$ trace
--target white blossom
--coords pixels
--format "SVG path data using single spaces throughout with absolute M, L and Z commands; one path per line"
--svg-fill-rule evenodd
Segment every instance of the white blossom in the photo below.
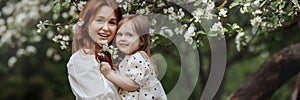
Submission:
M 36 42 L 40 42 L 42 39 L 43 38 L 39 35 L 35 35 L 34 37 L 33 35 L 33 41 Z
M 53 40 L 51 41 L 58 42 L 59 39 L 58 36 L 55 36 L 51 39 Z
M 128 7 L 128 3 L 126 1 L 124 5 L 122 5 L 123 10 L 124 9 L 127 9 Z
M 232 27 L 233 31 L 234 30 L 241 28 L 238 24 L 233 24 Z
M 177 14 L 178 15 L 177 19 L 182 19 L 183 18 L 185 14 L 182 10 L 181 8 L 180 8 Z
M 253 3 L 253 7 L 258 8 L 260 5 L 260 0 L 255 0 Z
M 11 56 L 13 57 L 10 57 L 8 61 L 8 65 L 9 67 L 13 67 L 16 62 L 17 62 L 17 58 L 15 56 Z
M 256 11 L 252 12 L 252 16 L 253 14 L 254 16 L 260 14 L 262 14 L 262 11 L 260 10 L 254 10 Z
M 206 11 L 212 11 L 213 10 L 215 6 L 214 2 L 209 2 L 206 8 Z
M 117 3 L 120 3 L 124 0 L 116 0 Z
M 21 48 L 17 50 L 16 55 L 18 57 L 20 57 L 26 54 L 26 53 L 25 49 Z
M 155 19 L 151 19 L 150 24 L 153 26 L 157 24 L 157 20 Z
M 207 3 L 209 1 L 207 0 L 201 0 L 203 4 L 204 3 Z
M 248 7 L 250 7 L 250 3 L 246 3 L 243 5 L 244 6 L 240 8 L 240 12 L 243 14 L 244 13 L 249 12 Z
M 52 19 L 57 20 L 59 16 L 58 14 L 53 14 L 52 17 Z
M 293 2 L 291 3 L 295 3 L 294 4 L 298 9 L 299 10 L 300 10 L 300 6 L 298 2 L 298 0 L 290 0 Z
M 212 31 L 222 31 L 223 27 L 221 22 L 216 22 L 218 23 L 214 23 L 212 27 L 209 29 Z
M 62 50 L 67 49 L 67 47 L 65 43 L 63 45 L 62 43 L 60 47 Z M 63 42 L 63 41 L 62 40 L 62 42 Z
M 13 10 L 14 10 L 14 6 L 11 4 L 10 4 L 6 5 L 6 6 L 2 8 L 2 12 L 4 15 L 8 15 L 12 14 Z
M 182 27 L 183 25 L 180 27 L 176 27 L 174 31 L 175 33 L 176 34 L 182 34 L 184 32 L 185 28 Z
M 259 26 L 262 21 L 262 20 L 260 16 L 256 16 L 256 17 L 250 20 L 251 25 L 254 26 Z
M 153 34 L 155 30 L 155 29 L 150 28 L 149 31 L 150 34 Z
M 2 35 L 5 30 L 6 32 L 7 28 L 5 25 L 0 25 L 0 35 Z
M 12 38 L 13 32 L 11 30 L 7 30 L 9 31 L 5 31 L 7 32 L 2 35 L 1 40 L 0 42 L 4 43 L 10 41 L 11 41 L 11 36 Z
M 227 17 L 227 10 L 225 9 L 221 9 L 219 13 L 219 16 L 223 17 Z
M 189 43 L 190 44 L 192 44 L 193 40 L 192 37 L 195 36 L 195 32 L 194 32 L 196 28 L 195 28 L 194 24 L 191 24 L 187 30 L 184 35 L 185 41 Z
M 193 17 L 194 15 L 195 21 L 196 22 L 197 22 L 201 23 L 201 19 L 204 14 L 204 10 L 201 8 L 200 8 L 196 9 L 196 10 L 192 12 Z
M 50 48 L 47 49 L 46 53 L 46 57 L 50 57 L 49 58 L 54 54 L 55 50 L 55 49 L 50 47 Z
M 60 61 L 61 60 L 61 56 L 58 54 L 54 54 L 53 59 L 55 61 Z
M 26 52 L 27 52 L 31 54 L 33 54 L 37 52 L 37 50 L 34 46 L 30 45 L 26 47 Z
M 86 1 L 81 1 L 78 3 L 78 7 L 80 11 L 81 11 L 83 7 L 86 3 Z
M 246 34 L 243 32 L 239 32 L 241 33 L 238 33 L 235 39 L 236 47 L 239 52 L 241 50 L 240 46 L 241 48 L 240 40 L 241 42 L 241 37 L 242 37 Z
M 53 31 L 48 31 L 47 34 L 46 34 L 48 39 L 51 39 L 54 35 Z
M 214 23 L 212 27 L 210 28 L 210 32 L 219 34 L 221 37 L 224 37 L 224 35 L 227 30 L 227 29 L 223 27 L 221 22 L 216 22 L 218 23 Z
M 27 37 L 23 36 L 20 38 L 20 41 L 25 42 L 28 40 Z
M 67 18 L 68 17 L 68 13 L 67 12 L 63 12 L 62 15 L 63 18 Z
M 13 24 L 14 20 L 14 18 L 10 16 L 10 17 L 7 18 L 6 23 L 9 24 Z
M 4 25 L 5 24 L 5 20 L 4 19 L 0 19 L 0 25 Z
M 65 41 L 69 41 L 69 37 L 70 36 L 66 35 L 62 37 L 62 40 Z
M 45 12 L 49 12 L 51 10 L 51 6 L 49 5 L 40 5 L 39 9 L 41 10 L 39 11 Z

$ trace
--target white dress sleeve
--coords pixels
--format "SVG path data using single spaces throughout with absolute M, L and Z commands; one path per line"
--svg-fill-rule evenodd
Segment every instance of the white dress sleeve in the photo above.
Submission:
M 99 65 L 94 58 L 94 56 L 90 55 L 84 55 L 80 54 L 80 51 L 72 55 L 72 56 L 67 64 L 68 76 L 69 82 L 73 93 L 76 97 L 77 100 L 120 100 L 116 87 L 110 82 L 106 79 L 104 77 L 100 72 L 99 67 Z

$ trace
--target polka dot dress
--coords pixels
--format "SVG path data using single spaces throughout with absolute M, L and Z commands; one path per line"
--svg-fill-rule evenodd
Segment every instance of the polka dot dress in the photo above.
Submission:
M 120 89 L 119 91 L 120 97 L 121 95 L 122 100 L 167 100 L 166 95 L 160 82 L 157 78 L 156 75 L 155 71 L 151 62 L 150 61 L 150 60 L 146 53 L 142 51 L 136 53 L 131 55 L 124 58 L 119 65 L 119 69 L 118 73 L 121 75 L 126 76 L 133 80 L 138 84 L 140 85 L 140 88 L 136 91 L 132 91 L 130 92 L 123 89 Z

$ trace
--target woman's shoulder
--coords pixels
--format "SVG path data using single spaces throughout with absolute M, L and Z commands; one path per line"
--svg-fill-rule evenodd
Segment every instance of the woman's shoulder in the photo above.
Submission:
M 98 64 L 95 59 L 94 56 L 94 55 L 89 54 L 85 54 L 83 51 L 79 50 L 74 53 L 72 55 L 69 60 L 67 64 L 67 66 L 76 66 L 74 67 L 79 66 L 86 66 L 87 69 L 89 65 L 93 65 L 91 66 Z
M 94 57 L 93 56 L 92 54 L 86 54 L 83 50 L 79 50 L 74 53 L 72 55 L 69 60 L 69 61 L 78 60 L 82 60 L 80 61 L 84 60 L 82 61 L 87 60 L 91 60 L 89 59 Z

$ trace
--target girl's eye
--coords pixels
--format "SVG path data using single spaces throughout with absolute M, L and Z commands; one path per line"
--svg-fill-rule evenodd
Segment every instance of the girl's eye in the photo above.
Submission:
M 122 33 L 117 33 L 117 36 L 122 36 Z
M 127 33 L 126 36 L 130 37 L 133 36 L 131 33 Z

